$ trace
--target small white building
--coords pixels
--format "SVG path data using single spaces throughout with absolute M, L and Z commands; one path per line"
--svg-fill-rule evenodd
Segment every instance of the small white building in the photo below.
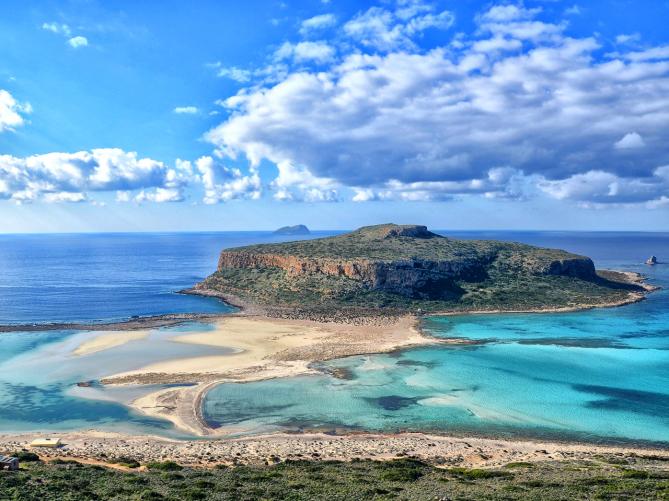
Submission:
M 61 445 L 61 438 L 50 438 L 46 437 L 44 438 L 38 438 L 32 441 L 30 444 L 31 447 L 35 447 L 56 448 Z

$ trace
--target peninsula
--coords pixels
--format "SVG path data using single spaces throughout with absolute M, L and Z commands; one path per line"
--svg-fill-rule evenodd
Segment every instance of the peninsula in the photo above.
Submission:
M 541 248 L 518 243 L 481 240 L 458 240 L 441 236 L 429 231 L 425 226 L 386 224 L 364 227 L 352 232 L 332 237 L 303 241 L 249 246 L 225 250 L 221 253 L 217 271 L 189 292 L 219 296 L 234 304 L 261 308 L 272 316 L 287 316 L 293 318 L 332 319 L 365 316 L 482 311 L 552 311 L 624 304 L 641 299 L 645 290 L 637 276 L 617 272 L 597 271 L 591 259 L 560 250 Z

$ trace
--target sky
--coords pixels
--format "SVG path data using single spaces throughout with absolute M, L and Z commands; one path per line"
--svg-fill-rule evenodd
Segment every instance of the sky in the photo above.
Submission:
M 669 232 L 669 0 L 559 0 L 491 1 L 459 0 L 248 0 L 244 2 L 194 1 L 0 0 L 0 233 L 67 232 L 260 230 L 301 223 L 313 229 L 347 229 L 384 222 L 425 224 L 440 229 L 632 230 Z

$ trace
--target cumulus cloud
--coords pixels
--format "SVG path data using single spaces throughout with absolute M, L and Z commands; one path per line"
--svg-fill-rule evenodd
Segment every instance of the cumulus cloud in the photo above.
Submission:
M 73 35 L 73 31 L 69 25 L 64 23 L 50 22 L 44 22 L 41 27 L 44 30 L 63 37 L 66 38 L 66 41 L 69 46 L 75 49 L 88 46 L 88 40 L 85 36 L 79 35 Z
M 77 48 L 84 47 L 88 46 L 88 40 L 86 37 L 82 36 L 76 36 L 74 37 L 73 37 L 68 40 L 68 44 L 73 48 Z
M 437 13 L 433 5 L 417 0 L 399 0 L 395 10 L 378 7 L 372 7 L 366 11 L 358 14 L 353 18 L 344 24 L 343 29 L 347 35 L 364 46 L 383 51 L 389 51 L 397 49 L 407 49 L 416 47 L 413 37 L 430 28 L 434 28 L 443 30 L 451 27 L 455 19 L 453 14 L 446 10 Z
M 7 91 L 3 89 L 0 89 L 0 134 L 4 131 L 11 130 L 21 126 L 25 123 L 25 119 L 24 115 L 28 114 L 32 112 L 32 106 L 28 103 L 20 103 Z
M 335 16 L 332 14 L 322 14 L 307 19 L 302 21 L 299 32 L 303 35 L 307 35 L 315 31 L 331 27 L 335 25 L 337 21 Z
M 261 195 L 261 183 L 259 175 L 256 169 L 252 169 L 248 175 L 244 175 L 240 169 L 226 166 L 221 162 L 216 160 L 210 156 L 203 156 L 194 163 L 205 191 L 203 200 L 205 204 L 212 204 L 229 201 L 235 199 L 258 199 Z
M 23 158 L 0 154 L 0 198 L 8 199 L 18 202 L 41 200 L 49 202 L 80 202 L 87 199 L 86 193 L 91 192 L 154 190 L 154 201 L 170 201 L 180 197 L 176 195 L 190 179 L 189 173 L 180 166 L 170 168 L 160 162 L 147 158 L 139 158 L 135 152 L 128 152 L 118 149 L 96 149 L 74 153 L 51 153 Z M 167 192 L 159 190 L 170 190 L 171 197 L 167 197 Z
M 313 42 L 309 41 L 305 41 L 295 44 L 286 41 L 275 53 L 276 60 L 292 59 L 297 63 L 309 61 L 319 63 L 325 63 L 331 61 L 334 57 L 335 53 L 335 49 L 327 43 L 322 41 Z
M 613 145 L 617 149 L 632 149 L 641 148 L 645 146 L 645 142 L 640 134 L 635 132 L 628 133 Z
M 596 36 L 576 38 L 566 35 L 567 24 L 561 21 L 545 22 L 541 8 L 527 9 L 521 4 L 494 5 L 476 16 L 477 30 L 471 35 L 457 36 L 452 44 L 427 50 L 420 47 L 421 32 L 429 27 L 447 28 L 453 20 L 424 1 L 398 0 L 393 7 L 372 7 L 344 23 L 344 34 L 360 44 L 356 47 L 337 46 L 339 59 L 327 59 L 326 67 L 290 69 L 278 82 L 253 84 L 219 103 L 227 109 L 228 118 L 206 135 L 224 159 L 246 157 L 254 170 L 266 159 L 277 167 L 279 175 L 270 186 L 276 198 L 288 200 L 337 200 L 348 190 L 356 200 L 436 200 L 462 195 L 509 198 L 540 195 L 582 202 L 589 196 L 598 203 L 651 203 L 660 200 L 666 187 L 656 169 L 669 161 L 669 50 L 663 46 L 603 55 L 603 44 Z M 279 50 L 284 58 L 295 57 L 295 44 L 287 44 Z M 577 187 L 590 181 L 599 188 L 581 192 Z
M 222 67 L 219 63 L 218 65 L 217 76 L 222 77 L 229 78 L 240 83 L 246 83 L 250 81 L 253 75 L 251 71 L 236 67 Z
M 68 37 L 71 35 L 71 29 L 67 24 L 61 23 L 52 22 L 48 23 L 46 22 L 42 24 L 42 29 L 48 31 L 52 33 L 59 34 Z
M 199 113 L 199 109 L 195 106 L 183 106 L 179 107 L 175 107 L 173 111 L 177 114 L 195 114 Z
M 654 170 L 652 175 L 642 178 L 623 177 L 614 173 L 598 170 L 593 170 L 580 174 L 576 174 L 565 179 L 550 181 L 544 180 L 539 183 L 539 188 L 555 198 L 573 200 L 584 206 L 621 205 L 645 203 L 652 207 L 658 204 L 662 204 L 669 192 L 669 166 L 663 166 Z

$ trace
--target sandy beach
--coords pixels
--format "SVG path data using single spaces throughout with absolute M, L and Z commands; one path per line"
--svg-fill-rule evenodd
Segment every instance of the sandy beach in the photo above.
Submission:
M 289 434 L 276 434 L 236 439 L 216 439 L 192 441 L 177 441 L 154 436 L 133 436 L 97 431 L 73 433 L 51 434 L 60 438 L 64 445 L 58 449 L 32 449 L 44 458 L 74 458 L 103 462 L 120 457 L 129 457 L 141 462 L 173 460 L 185 465 L 200 467 L 213 467 L 219 464 L 263 464 L 289 460 L 307 459 L 317 461 L 334 460 L 371 459 L 384 460 L 403 457 L 416 457 L 436 465 L 490 468 L 496 468 L 512 462 L 530 462 L 560 460 L 601 460 L 603 456 L 630 457 L 636 456 L 665 458 L 669 461 L 669 450 L 628 446 L 601 446 L 588 444 L 522 440 L 503 440 L 475 437 L 456 437 L 416 433 L 331 435 L 319 433 Z M 0 435 L 0 450 L 29 449 L 29 443 L 37 434 Z
M 200 415 L 201 399 L 208 389 L 221 382 L 244 382 L 314 373 L 310 363 L 355 355 L 388 352 L 407 347 L 444 342 L 424 335 L 418 331 L 416 316 L 407 316 L 390 319 L 371 319 L 365 324 L 322 323 L 306 320 L 288 320 L 254 316 L 232 316 L 217 321 L 212 331 L 176 336 L 172 339 L 176 342 L 237 349 L 237 353 L 168 360 L 104 378 L 101 383 L 108 385 L 184 383 L 196 385 L 164 389 L 144 396 L 131 403 L 133 408 L 147 415 L 170 420 L 181 430 L 200 435 L 210 435 L 218 433 L 203 422 Z

